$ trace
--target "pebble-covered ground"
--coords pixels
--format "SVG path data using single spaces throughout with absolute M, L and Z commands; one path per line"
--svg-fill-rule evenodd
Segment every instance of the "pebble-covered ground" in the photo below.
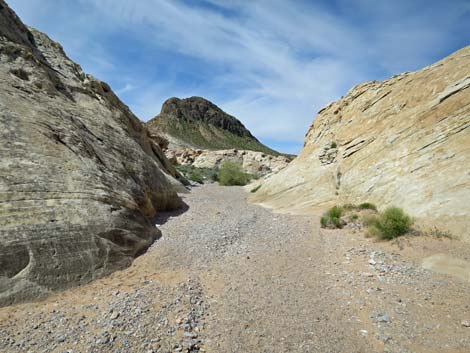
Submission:
M 0 309 L 0 352 L 270 352 L 470 352 L 470 282 L 453 276 L 437 274 L 421 268 L 421 259 L 440 252 L 464 260 L 470 260 L 470 246 L 459 241 L 426 237 L 407 237 L 393 243 L 380 243 L 364 237 L 360 231 L 346 230 L 337 231 L 320 229 L 318 217 L 278 214 L 246 202 L 246 195 L 242 188 L 204 185 L 183 196 L 188 207 L 184 213 L 162 215 L 158 225 L 163 235 L 146 254 L 138 258 L 130 268 L 84 286 L 53 295 L 43 302 L 23 304 Z

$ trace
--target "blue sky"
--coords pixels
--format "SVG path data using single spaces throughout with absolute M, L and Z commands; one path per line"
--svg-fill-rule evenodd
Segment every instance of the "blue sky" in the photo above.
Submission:
M 6 0 L 27 24 L 47 33 L 53 39 L 61 43 L 69 56 L 83 67 L 85 71 L 109 83 L 125 103 L 144 121 L 158 114 L 164 100 L 170 97 L 203 96 L 238 118 L 263 142 L 283 152 L 298 153 L 303 145 L 304 136 L 318 111 L 326 104 L 341 97 L 355 84 L 375 79 L 381 80 L 400 72 L 415 70 L 432 63 L 470 43 L 470 0 L 325 0 L 319 1 L 267 0 L 39 0 Z

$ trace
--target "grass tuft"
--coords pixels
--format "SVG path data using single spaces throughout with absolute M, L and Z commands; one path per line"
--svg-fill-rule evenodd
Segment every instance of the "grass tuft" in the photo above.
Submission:
M 341 217 L 343 213 L 343 209 L 341 207 L 335 206 L 331 208 L 322 216 L 320 221 L 322 228 L 342 228 L 342 226 Z
M 359 204 L 358 208 L 361 209 L 368 209 L 372 210 L 377 211 L 377 207 L 372 203 L 368 202 L 363 203 Z
M 353 214 L 349 217 L 350 221 L 355 221 L 359 219 L 359 215 L 355 213 Z
M 450 239 L 454 239 L 455 237 L 448 231 L 439 229 L 436 227 L 432 228 L 432 229 L 425 233 L 426 235 L 439 239 L 445 238 Z

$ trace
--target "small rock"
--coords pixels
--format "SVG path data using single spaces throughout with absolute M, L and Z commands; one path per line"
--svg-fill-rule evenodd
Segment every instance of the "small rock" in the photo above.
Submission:
M 470 320 L 463 320 L 461 323 L 462 326 L 465 327 L 470 328 Z
M 100 338 L 101 339 L 96 340 L 96 344 L 99 345 L 101 344 L 102 345 L 108 344 L 110 341 L 110 340 L 109 336 L 104 336 Z
M 390 315 L 384 314 L 383 315 L 379 315 L 376 317 L 376 321 L 378 322 L 389 323 L 391 322 L 391 320 L 389 316 Z
M 120 315 L 120 313 L 119 312 L 115 312 L 115 311 L 111 313 L 110 319 L 112 320 L 116 320 Z
M 386 343 L 391 340 L 391 337 L 389 336 L 388 336 L 383 335 L 379 336 L 379 338 L 382 342 Z

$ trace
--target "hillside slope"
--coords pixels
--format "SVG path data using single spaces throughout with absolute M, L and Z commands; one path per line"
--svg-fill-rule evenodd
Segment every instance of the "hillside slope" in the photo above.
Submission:
M 147 129 L 115 95 L 107 84 L 85 74 L 79 66 L 68 58 L 59 44 L 52 41 L 44 34 L 26 27 L 4 1 L 0 0 L 0 262 L 0 305 L 43 296 L 54 290 L 81 284 L 129 265 L 134 257 L 142 253 L 161 233 L 155 226 L 155 218 L 160 211 L 178 208 L 182 204 L 175 191 L 177 173 L 165 157 L 159 146 L 150 139 Z
M 451 231 L 456 236 L 470 241 L 470 172 L 470 47 L 466 47 L 446 58 L 419 71 L 397 75 L 383 82 L 367 82 L 354 87 L 341 99 L 330 104 L 319 112 L 306 136 L 305 145 L 300 155 L 286 168 L 265 182 L 257 193 L 252 197 L 252 201 L 287 212 L 302 212 L 320 211 L 333 204 L 347 203 L 374 202 L 381 208 L 392 205 L 402 207 L 426 227 L 438 226 Z
M 163 136 L 169 140 L 171 149 L 180 148 L 185 148 L 214 150 L 237 149 L 258 151 L 273 155 L 279 155 L 279 153 L 260 143 L 245 127 L 239 120 L 223 111 L 218 107 L 206 99 L 199 97 L 191 97 L 185 99 L 171 98 L 164 102 L 161 113 L 147 123 L 147 127 L 152 133 Z

